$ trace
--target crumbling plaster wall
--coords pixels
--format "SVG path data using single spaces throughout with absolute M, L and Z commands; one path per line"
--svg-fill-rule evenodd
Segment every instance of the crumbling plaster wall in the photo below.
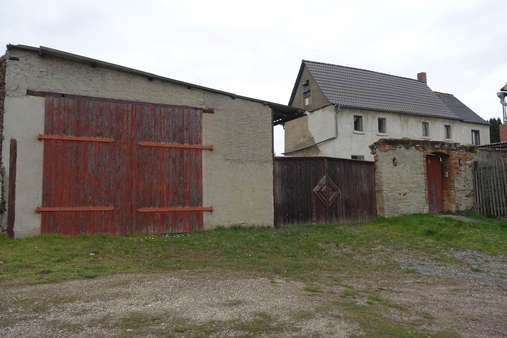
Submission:
M 371 146 L 375 161 L 377 207 L 379 215 L 388 216 L 416 213 L 427 213 L 429 209 L 427 198 L 426 156 L 431 155 L 437 155 L 442 158 L 444 175 L 443 186 L 444 211 L 453 212 L 469 209 L 474 206 L 473 166 L 475 161 L 493 161 L 499 158 L 507 158 L 507 151 L 501 151 L 449 143 L 414 140 L 391 140 L 380 140 Z

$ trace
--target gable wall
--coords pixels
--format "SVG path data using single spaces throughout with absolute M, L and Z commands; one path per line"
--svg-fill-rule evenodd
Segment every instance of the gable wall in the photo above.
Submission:
M 299 108 L 303 109 L 307 111 L 312 111 L 322 107 L 330 103 L 322 93 L 316 82 L 311 75 L 306 66 L 304 66 L 301 76 L 296 88 L 296 93 L 292 102 L 290 105 Z M 311 97 L 310 104 L 307 106 L 304 105 L 303 98 L 303 85 L 307 79 L 309 82 L 311 93 Z

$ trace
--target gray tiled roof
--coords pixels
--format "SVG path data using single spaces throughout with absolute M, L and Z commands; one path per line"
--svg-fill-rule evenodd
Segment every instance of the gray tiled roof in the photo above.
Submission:
M 487 124 L 487 122 L 478 115 L 453 95 L 446 93 L 434 92 L 444 103 L 454 114 L 459 116 L 463 121 L 475 123 L 480 123 Z
M 303 60 L 303 62 L 324 94 L 331 103 L 345 107 L 349 107 L 392 112 L 397 112 L 454 119 L 461 119 L 454 112 L 450 110 L 426 84 L 416 80 L 372 71 L 336 65 Z

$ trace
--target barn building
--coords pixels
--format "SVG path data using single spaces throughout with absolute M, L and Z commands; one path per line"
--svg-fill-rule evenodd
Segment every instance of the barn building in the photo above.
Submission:
M 302 114 L 299 109 L 184 82 L 49 48 L 18 45 L 8 45 L 6 54 L 0 59 L 0 116 L 2 136 L 1 154 L 3 223 L 18 237 L 43 233 L 81 234 L 94 232 L 123 234 L 182 232 L 231 225 L 273 226 L 273 164 L 272 123 Z

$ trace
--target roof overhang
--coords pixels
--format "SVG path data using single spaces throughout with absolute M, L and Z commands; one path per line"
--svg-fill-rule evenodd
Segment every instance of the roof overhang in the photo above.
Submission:
M 116 64 L 103 61 L 43 46 L 38 47 L 16 44 L 18 45 L 8 44 L 6 50 L 12 50 L 17 49 L 37 53 L 40 57 L 49 56 L 63 59 L 90 65 L 92 67 L 98 67 L 120 71 L 144 77 L 151 81 L 156 80 L 167 82 L 185 87 L 189 89 L 195 89 L 231 97 L 233 99 L 241 99 L 259 103 L 269 106 L 272 111 L 272 117 L 273 125 L 282 124 L 287 121 L 304 115 L 304 111 L 297 108 L 269 101 L 244 96 L 233 93 L 186 82 L 127 67 Z

